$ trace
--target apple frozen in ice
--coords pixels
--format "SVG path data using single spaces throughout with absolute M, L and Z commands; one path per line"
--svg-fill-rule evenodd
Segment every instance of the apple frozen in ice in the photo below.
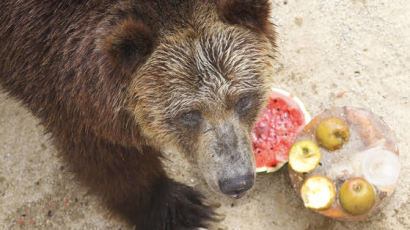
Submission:
M 321 159 L 321 152 L 319 148 L 313 141 L 307 140 L 301 140 L 293 144 L 289 152 L 289 164 L 292 169 L 296 172 L 301 173 L 306 173 L 311 171 L 315 169 L 319 163 Z
M 356 178 L 351 178 L 344 182 L 340 189 L 339 193 L 339 197 L 340 203 L 344 210 L 349 213 L 353 215 L 359 215 L 367 213 L 375 204 L 375 192 L 373 186 L 363 178 L 358 177 Z
M 350 134 L 349 128 L 346 123 L 342 120 L 333 116 L 332 118 L 328 118 L 321 121 L 318 125 L 316 129 L 316 138 L 319 144 L 328 150 L 335 150 L 341 148 L 344 143 L 348 141 Z

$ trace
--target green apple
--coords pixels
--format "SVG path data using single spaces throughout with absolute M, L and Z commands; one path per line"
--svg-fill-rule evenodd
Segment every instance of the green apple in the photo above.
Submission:
M 371 209 L 375 203 L 375 192 L 373 186 L 363 178 L 358 177 L 356 178 L 351 178 L 344 182 L 340 189 L 339 193 L 339 197 L 340 203 L 344 210 L 352 215 L 359 215 L 367 213 Z
M 318 125 L 316 129 L 316 138 L 319 144 L 328 150 L 334 150 L 338 149 L 342 147 L 344 143 L 348 141 L 350 134 L 349 128 L 345 122 L 338 118 L 334 117 L 332 118 L 328 118 L 321 121 Z
M 322 154 L 318 146 L 313 142 L 309 140 L 301 140 L 293 144 L 289 152 L 289 164 L 292 169 L 296 172 L 301 173 L 305 173 L 310 172 L 315 169 L 318 165 L 321 159 Z

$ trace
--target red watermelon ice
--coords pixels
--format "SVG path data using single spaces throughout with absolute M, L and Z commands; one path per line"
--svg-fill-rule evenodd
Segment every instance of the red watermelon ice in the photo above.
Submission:
M 272 90 L 267 107 L 262 112 L 257 122 L 252 133 L 252 144 L 256 162 L 256 170 L 258 173 L 263 172 L 274 172 L 281 168 L 288 160 L 288 153 L 295 140 L 297 135 L 310 120 L 310 116 L 306 110 L 302 102 L 295 96 L 283 90 L 277 89 L 272 89 Z

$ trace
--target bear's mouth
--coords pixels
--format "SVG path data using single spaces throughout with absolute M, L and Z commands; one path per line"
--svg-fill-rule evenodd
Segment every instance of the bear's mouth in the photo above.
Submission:
M 243 197 L 246 193 L 246 191 L 238 194 L 230 195 L 231 198 L 235 199 L 239 199 Z

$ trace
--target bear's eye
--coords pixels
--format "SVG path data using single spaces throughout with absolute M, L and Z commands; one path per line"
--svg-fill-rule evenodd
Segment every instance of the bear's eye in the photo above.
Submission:
M 197 110 L 193 110 L 191 111 L 182 113 L 179 117 L 179 120 L 184 124 L 188 126 L 193 127 L 198 126 L 202 119 L 201 114 L 201 112 Z
M 237 102 L 235 106 L 235 111 L 240 115 L 245 115 L 247 112 L 252 106 L 252 95 L 244 95 L 246 96 L 242 96 Z

